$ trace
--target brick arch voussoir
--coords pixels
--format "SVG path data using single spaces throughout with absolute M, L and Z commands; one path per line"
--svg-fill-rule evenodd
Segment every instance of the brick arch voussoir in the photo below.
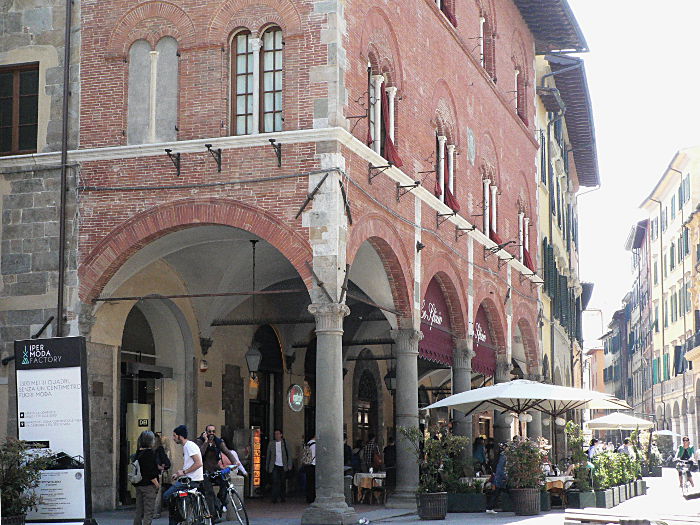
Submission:
M 491 296 L 487 296 L 482 298 L 479 302 L 475 302 L 476 306 L 475 313 L 483 306 L 492 332 L 491 334 L 495 341 L 497 346 L 497 358 L 504 358 L 506 354 L 506 341 L 504 325 L 505 314 Z
M 445 254 L 441 254 L 431 259 L 424 271 L 424 277 L 421 281 L 421 297 L 424 297 L 425 293 L 429 284 L 433 278 L 437 279 L 450 310 L 451 329 L 456 336 L 460 338 L 467 338 L 466 305 L 466 299 L 464 295 L 465 286 L 460 276 L 460 272 L 455 266 L 453 262 Z
M 352 227 L 347 245 L 347 263 L 352 264 L 363 242 L 369 242 L 380 258 L 390 283 L 394 304 L 394 308 L 401 312 L 403 318 L 411 318 L 411 293 L 409 287 L 413 282 L 412 268 L 405 246 L 397 229 L 381 215 L 373 213 L 366 215 Z
M 131 43 L 132 30 L 141 22 L 151 18 L 161 18 L 167 20 L 177 28 L 178 35 L 169 35 L 178 39 L 179 46 L 186 47 L 194 44 L 196 33 L 194 23 L 182 8 L 172 3 L 161 0 L 153 0 L 139 4 L 124 14 L 116 24 L 109 37 L 107 45 L 108 53 L 114 55 L 125 55 L 127 50 Z
M 375 6 L 369 10 L 365 16 L 360 43 L 360 48 L 367 58 L 370 50 L 374 49 L 376 57 L 379 62 L 381 72 L 390 74 L 391 84 L 399 89 L 402 89 L 403 79 L 403 74 L 400 50 L 397 37 L 389 17 L 385 11 L 379 7 Z M 378 34 L 385 35 L 389 50 L 382 50 L 377 47 L 376 43 L 372 42 L 372 36 Z
M 276 20 L 267 20 L 267 22 L 274 22 L 281 27 L 286 37 L 301 33 L 302 25 L 301 17 L 294 3 L 290 0 L 226 0 L 217 10 L 211 20 L 207 29 L 207 41 L 211 43 L 221 43 L 227 41 L 229 34 L 234 27 L 239 25 L 237 21 L 243 11 L 250 7 L 264 5 L 272 9 L 278 16 Z M 252 31 L 258 27 L 251 27 Z
M 521 318 L 517 324 L 521 335 L 526 357 L 527 373 L 532 374 L 539 372 L 540 365 L 539 354 L 537 346 L 537 341 L 535 337 L 534 332 L 530 323 L 527 319 Z
M 312 259 L 312 252 L 307 239 L 270 213 L 234 200 L 215 198 L 201 199 L 184 199 L 158 206 L 140 213 L 120 225 L 98 243 L 80 263 L 78 271 L 80 281 L 79 292 L 80 299 L 86 303 L 95 299 L 120 267 L 139 250 L 151 242 L 169 233 L 191 227 L 207 225 L 224 225 L 246 230 L 266 240 L 283 255 L 297 271 L 308 289 L 312 288 L 311 274 L 305 263 Z

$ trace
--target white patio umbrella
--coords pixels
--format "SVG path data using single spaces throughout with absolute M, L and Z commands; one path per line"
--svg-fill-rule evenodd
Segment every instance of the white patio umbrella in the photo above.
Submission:
M 653 422 L 626 414 L 615 412 L 589 421 L 587 423 L 588 428 L 592 430 L 628 430 L 645 429 L 653 427 Z
M 655 431 L 653 432 L 657 435 L 666 436 L 676 437 L 680 437 L 681 435 L 672 431 L 668 429 L 663 429 L 661 430 Z
M 568 410 L 583 408 L 612 409 L 630 409 L 629 405 L 625 402 L 605 393 L 589 390 L 537 382 L 528 380 L 514 380 L 511 381 L 454 394 L 427 407 L 429 409 L 433 408 L 448 407 L 458 410 L 468 415 L 476 411 L 493 410 L 521 414 L 532 410 L 536 410 L 558 418 Z

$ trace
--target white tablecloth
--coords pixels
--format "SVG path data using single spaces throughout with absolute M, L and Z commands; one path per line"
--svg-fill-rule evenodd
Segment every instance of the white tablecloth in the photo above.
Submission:
M 386 472 L 376 472 L 374 473 L 356 473 L 353 478 L 353 482 L 355 486 L 363 488 L 371 488 L 372 479 L 386 479 Z

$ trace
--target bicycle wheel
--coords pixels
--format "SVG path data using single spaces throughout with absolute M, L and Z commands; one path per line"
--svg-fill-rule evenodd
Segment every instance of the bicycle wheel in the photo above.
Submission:
M 242 500 L 235 490 L 229 490 L 227 494 L 226 501 L 226 505 L 229 510 L 232 511 L 235 516 L 235 518 L 240 525 L 249 525 L 249 522 L 246 510 Z
M 179 513 L 181 521 L 178 521 L 179 525 L 195 525 L 195 514 L 192 501 L 190 496 L 186 497 L 178 498 L 177 505 L 177 510 Z
M 682 492 L 684 497 L 688 497 L 689 490 L 690 484 L 687 473 L 683 475 L 684 480 L 682 486 Z
M 198 523 L 201 525 L 213 525 L 211 514 L 208 509 L 208 504 L 207 506 L 206 500 L 203 494 L 199 493 L 197 495 L 197 507 Z

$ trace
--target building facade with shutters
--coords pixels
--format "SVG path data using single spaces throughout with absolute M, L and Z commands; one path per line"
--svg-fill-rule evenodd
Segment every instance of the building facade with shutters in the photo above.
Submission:
M 700 195 L 697 182 L 700 168 L 699 149 L 695 147 L 677 152 L 650 195 L 642 204 L 642 209 L 648 213 L 649 227 L 649 263 L 651 270 L 650 288 L 652 319 L 650 324 L 653 340 L 652 383 L 647 394 L 653 399 L 655 417 L 659 427 L 668 428 L 679 434 L 688 435 L 697 441 L 698 433 L 698 416 L 695 379 L 696 373 L 691 368 L 687 351 L 692 350 L 695 328 L 692 288 L 697 273 L 691 248 L 690 230 L 687 226 L 688 221 L 700 201 Z
M 586 44 L 565 0 L 390 3 L 386 5 L 305 0 L 177 2 L 123 0 L 107 3 L 75 3 L 71 52 L 66 159 L 55 137 L 58 88 L 49 83 L 60 77 L 58 27 L 37 24 L 3 42 L 1 102 L 11 108 L 12 124 L 3 128 L 0 189 L 2 193 L 2 350 L 7 357 L 15 340 L 31 337 L 53 315 L 47 335 L 82 335 L 88 340 L 92 441 L 95 509 L 127 502 L 126 460 L 142 419 L 167 435 L 176 424 L 186 423 L 194 434 L 211 422 L 242 452 L 256 428 L 265 442 L 275 428 L 283 428 L 296 459 L 306 438 L 317 437 L 317 502 L 304 512 L 303 523 L 349 523 L 357 520 L 343 500 L 343 432 L 351 442 L 376 434 L 382 446 L 398 426 L 449 423 L 461 434 L 485 433 L 503 441 L 519 431 L 540 435 L 539 418 L 525 428 L 489 411 L 466 419 L 456 414 L 419 412 L 419 408 L 449 393 L 520 377 L 544 377 L 539 320 L 554 313 L 540 313 L 541 247 L 538 199 L 539 131 L 547 126 L 536 93 L 535 57 L 557 50 L 585 51 Z M 418 469 L 407 445 L 398 434 L 396 505 L 413 505 Z M 558 322 L 574 337 L 576 297 L 556 302 Z M 2 404 L 14 407 L 13 364 L 3 365 Z M 573 222 L 557 224 L 562 245 L 572 242 Z M 2 15 L 31 21 L 38 14 L 28 8 Z M 67 205 L 60 207 L 60 172 L 66 172 Z M 264 473 L 249 490 L 256 497 L 265 483 Z M 16 416 L 8 409 L 7 429 L 14 432 Z M 571 193 L 565 193 L 558 214 L 569 208 Z

